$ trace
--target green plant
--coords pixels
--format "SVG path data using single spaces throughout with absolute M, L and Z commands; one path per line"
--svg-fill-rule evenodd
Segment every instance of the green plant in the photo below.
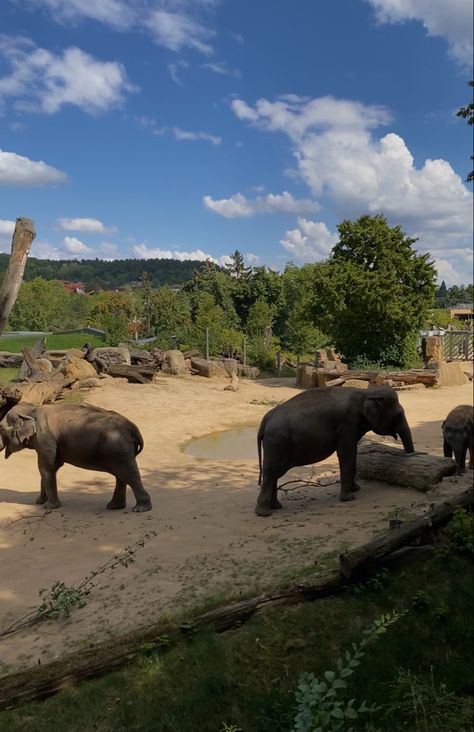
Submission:
M 298 709 L 294 722 L 294 732 L 352 732 L 353 727 L 348 727 L 347 723 L 358 720 L 360 715 L 373 712 L 379 708 L 375 705 L 368 706 L 365 700 L 358 704 L 354 698 L 349 700 L 339 697 L 347 695 L 348 683 L 345 679 L 352 675 L 361 662 L 362 657 L 366 654 L 363 649 L 371 642 L 378 639 L 393 624 L 405 615 L 407 611 L 399 612 L 394 612 L 384 615 L 363 631 L 363 638 L 358 645 L 352 643 L 352 652 L 346 651 L 345 655 L 337 660 L 337 671 L 325 671 L 323 680 L 316 677 L 314 673 L 304 673 L 300 676 L 296 693 L 296 700 Z
M 473 515 L 461 507 L 457 507 L 450 522 L 443 533 L 445 541 L 441 549 L 442 553 L 447 554 L 453 552 L 470 554 L 474 554 L 474 522 Z
M 40 620 L 47 618 L 69 617 L 71 609 L 75 607 L 81 608 L 86 605 L 86 598 L 90 591 L 72 586 L 67 586 L 61 581 L 57 580 L 53 584 L 50 589 L 42 588 L 39 590 L 39 594 L 42 599 L 42 603 L 36 610 L 36 618 Z
M 365 590 L 369 590 L 378 591 L 384 588 L 386 581 L 390 574 L 388 569 L 383 568 L 377 572 L 364 583 L 357 583 L 349 585 L 348 589 L 352 594 L 357 595 L 361 594 Z

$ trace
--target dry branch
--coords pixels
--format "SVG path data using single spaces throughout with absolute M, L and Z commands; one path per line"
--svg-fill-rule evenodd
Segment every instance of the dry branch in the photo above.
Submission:
M 11 252 L 7 269 L 4 275 L 3 281 L 0 290 L 0 334 L 2 333 L 12 309 L 15 303 L 22 280 L 27 258 L 32 242 L 36 235 L 34 223 L 31 219 L 23 218 L 17 218 L 13 235 Z

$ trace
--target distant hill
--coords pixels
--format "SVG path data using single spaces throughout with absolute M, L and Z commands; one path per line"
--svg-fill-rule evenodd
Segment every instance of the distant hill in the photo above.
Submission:
M 179 285 L 191 279 L 195 270 L 200 268 L 201 262 L 188 260 L 180 261 L 173 259 L 126 259 L 110 261 L 96 260 L 52 260 L 30 257 L 27 261 L 24 280 L 29 281 L 36 277 L 41 277 L 47 280 L 54 279 L 85 283 L 87 290 L 102 289 L 113 289 L 132 283 L 138 282 L 142 273 L 147 272 L 151 284 L 155 287 L 162 285 Z M 9 255 L 0 253 L 0 277 L 6 271 Z

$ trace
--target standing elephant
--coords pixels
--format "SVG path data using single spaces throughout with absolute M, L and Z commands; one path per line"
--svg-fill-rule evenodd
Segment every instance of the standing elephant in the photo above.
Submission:
M 357 444 L 364 434 L 371 430 L 380 435 L 400 436 L 406 453 L 414 453 L 414 448 L 411 433 L 402 407 L 394 390 L 387 386 L 376 386 L 365 390 L 354 388 L 314 388 L 299 394 L 271 410 L 263 417 L 258 434 L 258 449 L 260 473 L 259 480 L 261 487 L 257 502 L 256 513 L 261 516 L 267 516 L 281 506 L 277 498 L 277 480 L 292 467 L 310 464 L 324 460 L 337 450 L 341 476 L 340 501 L 352 501 L 359 486 L 355 483 Z M 263 444 L 263 468 L 261 453 Z
M 115 476 L 116 486 L 112 499 L 107 505 L 107 509 L 124 509 L 126 504 L 126 485 L 132 488 L 136 501 L 133 511 L 140 512 L 151 510 L 150 494 L 144 489 L 135 457 L 143 450 L 143 439 L 136 425 L 118 413 L 90 405 L 74 404 L 57 404 L 38 406 L 22 403 L 13 407 L 0 423 L 0 450 L 5 449 L 5 458 L 25 448 L 36 450 L 41 481 L 41 491 L 36 503 L 51 509 L 58 508 L 61 504 L 58 498 L 56 476 L 58 470 L 65 462 L 81 468 L 111 473 Z
M 469 468 L 474 470 L 474 430 L 473 407 L 469 405 L 460 405 L 450 411 L 442 425 L 443 437 L 443 450 L 445 457 L 452 457 L 454 452 L 457 474 L 465 473 L 465 463 L 467 451 L 469 448 Z

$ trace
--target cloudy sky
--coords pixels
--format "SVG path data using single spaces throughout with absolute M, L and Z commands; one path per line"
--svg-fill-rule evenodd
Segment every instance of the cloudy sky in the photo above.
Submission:
M 470 166 L 471 130 L 454 112 L 469 101 L 472 55 L 472 0 L 297 0 L 0 0 L 0 251 L 8 251 L 15 217 L 33 217 L 39 233 L 31 251 L 36 257 L 75 258 L 172 257 L 223 261 L 232 250 L 241 249 L 249 264 L 264 264 L 281 269 L 289 261 L 299 264 L 324 259 L 337 239 L 336 224 L 343 219 L 384 212 L 392 225 L 400 224 L 408 234 L 419 236 L 418 249 L 431 252 L 441 278 L 451 285 L 471 281 L 472 187 L 464 182 Z

